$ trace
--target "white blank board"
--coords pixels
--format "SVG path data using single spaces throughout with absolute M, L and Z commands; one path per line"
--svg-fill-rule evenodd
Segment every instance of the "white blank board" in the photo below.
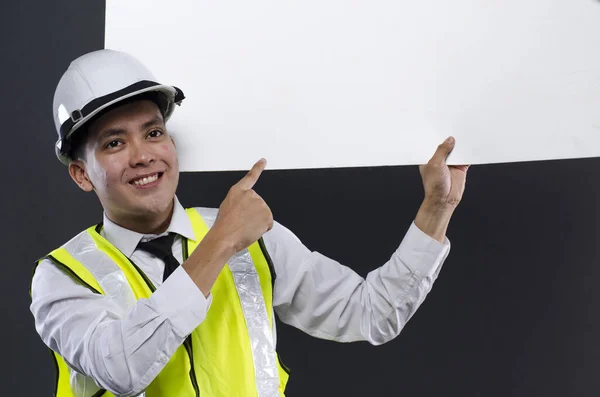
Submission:
M 451 134 L 457 138 L 457 146 L 448 161 L 453 164 L 473 164 L 558 159 L 600 156 L 600 2 L 596 0 L 433 0 L 426 1 L 386 0 L 181 0 L 163 1 L 133 0 L 123 1 L 107 0 L 105 47 L 129 52 L 146 64 L 161 83 L 179 86 L 187 96 L 168 124 L 178 143 L 181 171 L 243 170 L 249 168 L 260 156 L 268 159 L 270 169 L 317 168 L 420 164 L 428 161 L 438 143 Z

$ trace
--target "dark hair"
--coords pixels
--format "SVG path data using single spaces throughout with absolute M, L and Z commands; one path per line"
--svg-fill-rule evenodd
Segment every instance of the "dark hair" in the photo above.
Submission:
M 69 145 L 68 156 L 70 160 L 85 160 L 85 152 L 89 130 L 89 126 L 105 114 L 110 111 L 120 106 L 142 100 L 151 100 L 158 106 L 164 118 L 169 103 L 168 98 L 162 92 L 154 91 L 151 91 L 130 97 L 109 106 L 98 113 L 91 118 L 75 132 L 73 134 L 69 139 L 67 143 Z

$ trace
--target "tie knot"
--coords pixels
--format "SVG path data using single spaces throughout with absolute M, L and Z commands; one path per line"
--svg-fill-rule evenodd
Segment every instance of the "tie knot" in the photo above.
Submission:
M 148 252 L 159 258 L 163 260 L 167 257 L 172 255 L 172 247 L 175 237 L 175 233 L 170 233 L 165 236 L 160 237 L 146 242 L 139 243 L 137 248 L 144 251 Z

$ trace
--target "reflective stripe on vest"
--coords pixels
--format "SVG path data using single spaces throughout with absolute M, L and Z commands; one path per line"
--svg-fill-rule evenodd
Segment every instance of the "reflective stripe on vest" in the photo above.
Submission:
M 273 343 L 272 280 L 268 255 L 258 242 L 231 258 L 218 277 L 211 291 L 213 299 L 205 320 L 192 333 L 142 395 L 147 397 L 164 396 L 195 396 L 210 397 L 233 396 L 283 396 L 289 374 L 278 359 Z M 62 247 L 52 252 L 48 258 L 77 281 L 94 291 L 111 297 L 126 310 L 141 298 L 149 298 L 155 288 L 141 270 L 103 237 L 93 227 L 81 233 Z M 112 394 L 99 389 L 92 380 L 71 370 L 70 383 L 64 380 L 69 378 L 64 373 L 67 367 L 61 357 L 57 356 L 59 374 L 56 396 L 112 396 Z M 186 209 L 197 241 L 184 239 L 184 259 L 193 251 L 212 225 L 216 211 L 207 209 Z

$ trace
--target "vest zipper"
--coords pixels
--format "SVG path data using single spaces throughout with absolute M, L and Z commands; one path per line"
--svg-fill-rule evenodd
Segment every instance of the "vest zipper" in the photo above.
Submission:
M 195 373 L 195 370 L 193 358 L 193 348 L 192 344 L 191 335 L 184 341 L 184 345 L 188 354 L 190 358 L 190 367 L 191 365 L 190 373 L 190 377 L 197 396 L 198 397 L 200 396 L 199 389 Z M 188 246 L 188 239 L 182 236 L 181 235 L 182 251 L 182 256 L 184 263 L 188 259 L 189 255 Z
M 275 283 L 277 277 L 274 265 L 266 247 L 266 246 L 262 237 L 258 240 L 259 246 L 267 262 L 269 270 L 271 277 L 271 285 L 273 291 Z
M 191 335 L 184 341 L 184 345 L 188 354 L 190 358 L 190 378 L 196 393 L 196 396 L 199 397 L 200 395 L 199 389 L 196 377 L 194 364 L 193 357 L 193 349 Z M 188 259 L 189 255 L 188 246 L 188 239 L 182 236 L 181 235 L 182 252 L 182 256 L 184 263 Z
M 193 357 L 193 350 L 191 336 L 188 336 L 184 342 L 184 345 L 189 357 L 190 357 L 190 374 L 189 372 L 191 382 L 195 392 L 196 396 L 199 397 L 200 395 L 199 387 L 197 382 Z
M 290 371 L 289 367 L 286 366 L 281 359 L 280 355 L 278 354 L 277 353 L 277 357 L 280 365 L 285 372 L 286 372 L 289 376 L 291 371 Z

